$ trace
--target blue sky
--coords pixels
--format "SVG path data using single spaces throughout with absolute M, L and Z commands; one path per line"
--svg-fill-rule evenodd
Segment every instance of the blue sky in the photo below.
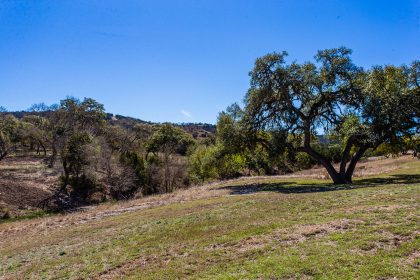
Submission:
M 286 0 L 186 0 L 146 1 L 102 0 L 98 1 L 66 0 L 56 1 L 0 0 L 0 104 L 10 110 L 22 110 L 34 103 L 55 103 L 67 96 L 91 97 L 104 104 L 108 112 L 131 116 L 150 121 L 193 122 L 204 122 L 215 123 L 217 114 L 233 102 L 241 102 L 249 86 L 248 74 L 256 58 L 270 52 L 287 50 L 291 60 L 304 61 L 310 60 L 318 49 L 346 46 L 354 50 L 353 59 L 356 64 L 366 67 L 383 64 L 407 64 L 420 57 L 420 0 L 373 1 L 367 0 L 336 1 L 322 0 L 302 1 Z

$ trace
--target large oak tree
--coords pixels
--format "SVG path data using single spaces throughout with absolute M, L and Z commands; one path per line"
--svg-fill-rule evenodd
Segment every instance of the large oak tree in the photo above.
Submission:
M 285 60 L 287 53 L 272 53 L 257 59 L 251 74 L 251 86 L 246 97 L 246 123 L 254 130 L 282 131 L 302 141 L 297 150 L 309 154 L 312 158 L 325 167 L 333 181 L 338 184 L 351 183 L 356 164 L 368 149 L 374 149 L 382 143 L 396 143 L 403 135 L 412 135 L 419 132 L 419 110 L 420 106 L 419 73 L 419 62 L 415 61 L 411 67 L 402 66 L 398 67 L 393 66 L 375 67 L 368 71 L 356 66 L 350 59 L 351 49 L 342 48 L 319 51 L 315 57 L 315 62 L 308 62 L 300 64 L 295 62 L 288 64 Z M 313 148 L 314 135 L 321 133 L 334 134 L 340 137 L 343 143 L 341 162 L 336 169 L 329 159 Z

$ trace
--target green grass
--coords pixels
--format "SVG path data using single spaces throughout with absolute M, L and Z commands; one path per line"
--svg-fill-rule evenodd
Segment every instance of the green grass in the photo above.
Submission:
M 223 196 L 177 203 L 140 210 L 109 217 L 82 224 L 75 224 L 64 227 L 39 228 L 29 232 L 22 231 L 5 238 L 0 245 L 0 276 L 12 279 L 69 279 L 96 278 L 153 279 L 306 279 L 415 279 L 420 277 L 419 269 L 420 231 L 419 209 L 420 193 L 419 162 L 414 162 L 390 174 L 358 179 L 352 187 L 334 186 L 324 180 L 286 179 L 244 183 L 240 180 L 215 187 L 235 195 Z M 0 225 L 0 231 L 16 223 Z M 49 218 L 41 218 L 35 221 L 40 225 Z
M 37 209 L 39 210 L 25 210 L 18 216 L 5 219 L 4 218 L 0 218 L 0 224 L 7 223 L 12 223 L 17 221 L 28 220 L 38 218 L 46 217 L 51 215 L 51 213 L 47 211 Z

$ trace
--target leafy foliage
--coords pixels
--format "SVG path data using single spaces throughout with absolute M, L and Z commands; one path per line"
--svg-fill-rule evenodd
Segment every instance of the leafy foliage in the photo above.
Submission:
M 325 167 L 335 183 L 350 183 L 354 169 L 358 161 L 369 148 L 374 149 L 382 143 L 395 143 L 404 135 L 413 135 L 419 128 L 420 91 L 419 86 L 419 62 L 414 62 L 411 67 L 397 67 L 393 66 L 379 67 L 366 71 L 352 63 L 349 48 L 342 48 L 319 51 L 315 57 L 315 63 L 295 63 L 287 64 L 285 58 L 287 53 L 273 53 L 257 59 L 254 68 L 251 72 L 251 86 L 246 97 L 246 114 L 245 119 L 249 127 L 255 131 L 282 131 L 295 137 L 303 137 L 296 150 L 307 153 L 314 160 Z M 313 146 L 315 132 L 321 129 L 327 134 L 338 135 L 343 145 L 340 167 L 338 172 L 331 163 L 339 156 L 328 157 Z

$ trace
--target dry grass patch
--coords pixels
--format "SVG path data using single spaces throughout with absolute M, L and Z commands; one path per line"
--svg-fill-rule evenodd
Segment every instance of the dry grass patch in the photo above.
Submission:
M 291 245 L 297 243 L 304 242 L 310 239 L 318 239 L 334 232 L 343 232 L 349 230 L 353 227 L 362 222 L 358 220 L 342 219 L 320 224 L 311 224 L 299 225 L 291 228 L 274 230 L 271 234 L 251 236 L 245 238 L 234 244 L 229 243 L 223 244 L 213 244 L 205 248 L 207 251 L 218 250 L 226 250 L 231 249 L 235 251 L 235 253 L 243 253 L 248 251 L 267 247 L 271 248 L 280 246 L 281 245 Z
M 416 274 L 418 243 L 420 184 L 385 181 L 356 185 L 352 188 L 337 189 L 324 180 L 286 177 L 259 177 L 240 179 L 209 184 L 190 189 L 118 203 L 107 203 L 92 207 L 85 207 L 83 211 L 31 220 L 0 224 L 0 277 L 12 279 L 189 279 L 314 279 L 326 278 L 333 279 L 383 279 L 394 277 L 401 279 L 413 278 Z M 418 164 L 414 163 L 403 170 L 410 170 L 415 175 Z M 243 194 L 233 195 L 232 187 L 238 190 L 253 190 Z M 310 192 L 297 192 L 306 187 Z M 265 184 L 272 188 L 260 188 Z
M 52 194 L 52 190 L 56 188 L 59 176 L 54 170 L 46 168 L 42 158 L 30 157 L 7 157 L 0 162 L 0 207 L 7 208 L 11 213 L 11 217 L 27 215 L 31 211 L 39 209 L 38 204 Z

